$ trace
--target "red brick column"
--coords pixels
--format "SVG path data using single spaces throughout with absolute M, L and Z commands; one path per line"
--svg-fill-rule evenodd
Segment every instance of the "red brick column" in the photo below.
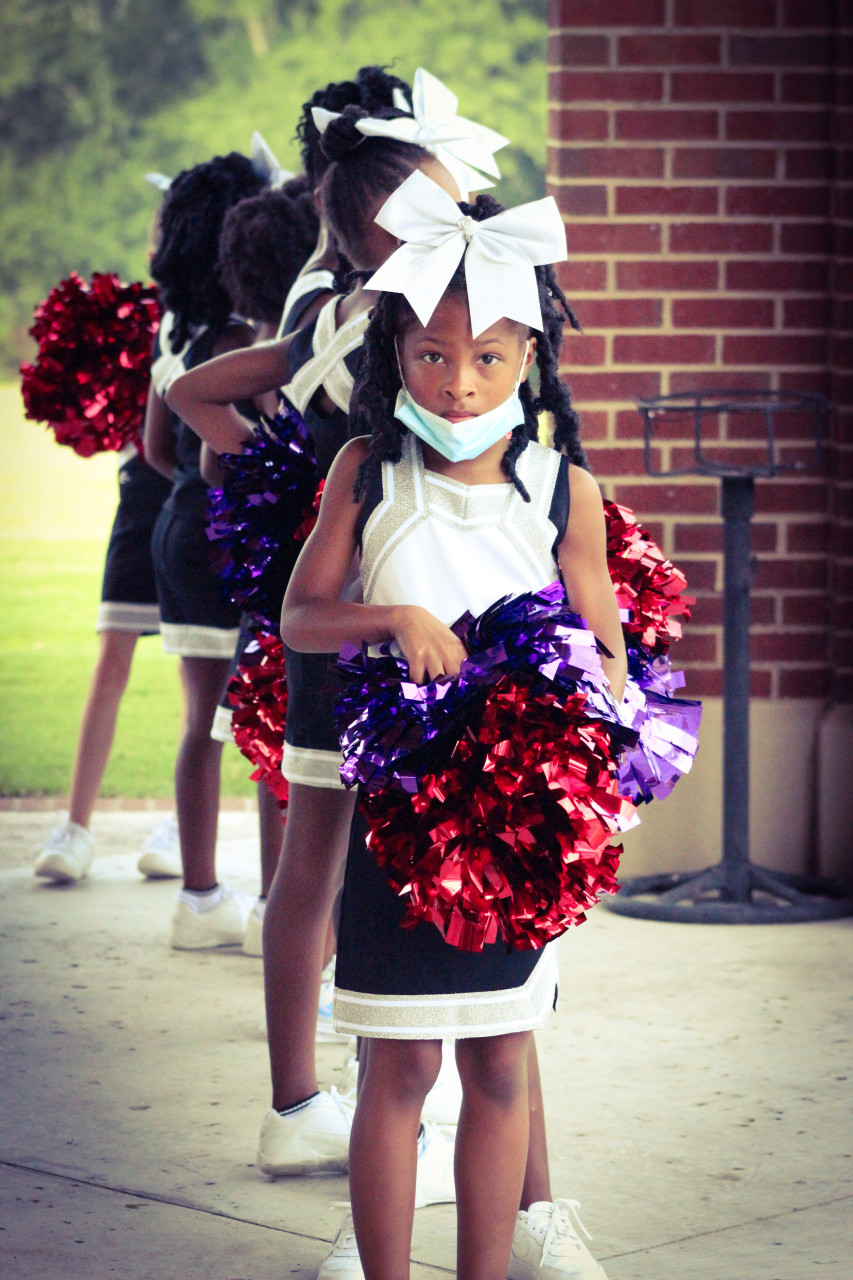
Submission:
M 699 388 L 816 390 L 848 403 L 853 297 L 850 79 L 836 74 L 839 39 L 835 5 L 822 0 L 553 0 L 549 7 L 549 187 L 565 216 L 570 257 L 561 278 L 586 332 L 566 341 L 565 373 L 581 410 L 592 464 L 608 495 L 633 507 L 687 574 L 698 604 L 677 658 L 688 673 L 688 692 L 700 696 L 721 692 L 721 527 L 717 481 L 648 479 L 643 467 L 639 397 Z M 754 541 L 761 571 L 753 593 L 753 693 L 760 697 L 820 697 L 830 692 L 828 571 L 831 563 L 833 592 L 851 591 L 853 566 L 841 547 L 852 521 L 850 447 L 836 443 L 834 475 L 758 481 Z M 848 673 L 835 686 L 851 696 L 851 607 L 834 604 L 832 659 Z M 719 442 L 745 456 L 759 443 L 753 423 L 740 423 Z M 804 424 L 783 424 L 782 459 L 805 457 Z M 687 442 L 679 429 L 655 453 L 665 467 L 677 463 Z M 830 275 L 836 328 L 830 355 Z M 839 413 L 838 428 L 849 424 L 849 406 Z

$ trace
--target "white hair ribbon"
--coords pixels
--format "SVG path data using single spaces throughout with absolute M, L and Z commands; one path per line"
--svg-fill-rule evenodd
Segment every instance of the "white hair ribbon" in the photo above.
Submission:
M 263 179 L 271 189 L 279 189 L 285 182 L 294 177 L 293 173 L 281 167 L 273 152 L 260 133 L 255 131 L 252 136 L 250 155 L 250 163 L 255 174 Z
M 169 190 L 172 180 L 167 176 L 158 172 L 152 172 L 144 174 L 144 180 L 152 185 L 164 193 Z
M 565 226 L 552 196 L 503 212 L 479 222 L 463 214 L 448 194 L 419 170 L 414 171 L 382 206 L 374 221 L 395 237 L 405 241 L 364 285 L 365 289 L 403 293 L 422 324 L 426 326 L 464 254 L 472 332 L 475 338 L 504 316 L 541 331 L 543 325 L 534 266 L 567 260 Z
M 436 156 L 452 174 L 466 199 L 467 192 L 493 186 L 493 182 L 482 176 L 481 170 L 495 177 L 501 176 L 492 154 L 510 141 L 496 132 L 457 114 L 458 99 L 444 84 L 422 68 L 418 68 L 414 81 L 411 107 L 403 90 L 394 89 L 393 104 L 407 116 L 390 119 L 364 118 L 356 122 L 355 128 L 365 136 L 382 137 L 421 146 Z M 320 134 L 338 114 L 314 107 L 311 114 Z

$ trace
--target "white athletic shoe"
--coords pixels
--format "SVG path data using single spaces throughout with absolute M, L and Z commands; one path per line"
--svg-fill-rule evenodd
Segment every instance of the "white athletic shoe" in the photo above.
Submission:
M 244 895 L 236 893 L 222 883 L 222 896 L 215 906 L 202 911 L 189 903 L 179 893 L 172 920 L 171 933 L 171 946 L 175 949 L 207 949 L 242 945 L 251 901 Z
M 341 1094 L 351 1100 L 353 1106 L 355 1105 L 358 1085 L 359 1062 L 357 1057 L 350 1055 L 348 1050 L 348 1055 L 342 1070 L 338 1088 Z
M 259 898 L 255 901 L 249 914 L 242 943 L 242 950 L 245 955 L 253 957 L 263 957 L 263 945 L 262 938 L 265 901 Z
M 61 822 L 55 827 L 46 843 L 42 846 L 34 866 L 34 875 L 60 883 L 73 884 L 85 878 L 91 865 L 94 853 L 94 840 L 88 829 L 78 824 L 66 820 Z
M 283 1116 L 271 1108 L 266 1114 L 260 1135 L 257 1156 L 257 1167 L 270 1177 L 291 1176 L 324 1171 L 346 1172 L 348 1167 L 349 1142 L 354 1106 L 333 1087 L 327 1092 L 320 1092 L 296 1113 Z
M 177 821 L 175 815 L 169 815 L 156 824 L 144 844 L 137 865 L 138 871 L 147 878 L 155 879 L 179 878 L 183 875 Z
M 364 1273 L 361 1264 L 354 1232 L 352 1216 L 348 1214 L 341 1226 L 335 1240 L 331 1251 L 322 1263 L 317 1275 L 317 1280 L 364 1280 Z
M 421 1115 L 421 1122 L 442 1125 L 457 1125 L 462 1101 L 462 1087 L 455 1059 L 454 1041 L 444 1041 L 442 1047 L 442 1065 L 435 1084 L 426 1097 Z
M 418 1151 L 415 1208 L 422 1208 L 430 1205 L 456 1202 L 454 1171 L 455 1128 L 442 1128 L 433 1124 L 424 1124 L 418 1143 Z
M 578 1215 L 579 1203 L 573 1200 L 559 1199 L 553 1202 L 537 1202 L 531 1205 L 529 1210 L 519 1212 L 513 1239 L 511 1256 L 507 1273 L 508 1280 L 607 1280 L 605 1270 L 591 1255 L 585 1244 L 579 1238 L 574 1223 L 590 1238 Z

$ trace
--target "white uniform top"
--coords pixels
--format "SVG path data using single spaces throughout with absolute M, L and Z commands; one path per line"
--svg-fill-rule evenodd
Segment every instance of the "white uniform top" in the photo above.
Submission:
M 468 609 L 475 617 L 506 594 L 538 590 L 559 577 L 552 549 L 558 531 L 549 516 L 561 455 L 532 441 L 516 461 L 516 470 L 531 498 L 528 504 L 510 482 L 470 486 L 424 468 L 420 441 L 411 431 L 403 437 L 401 461 L 382 463 L 383 498 L 367 519 L 362 539 L 361 576 L 365 604 L 413 604 L 425 607 L 448 626 Z

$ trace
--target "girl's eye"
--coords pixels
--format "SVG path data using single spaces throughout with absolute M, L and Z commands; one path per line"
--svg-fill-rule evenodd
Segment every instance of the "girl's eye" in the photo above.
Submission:
M 428 364 L 438 364 L 442 359 L 441 353 L 436 352 L 426 352 L 422 354 L 421 359 Z
M 499 362 L 500 358 L 496 353 L 487 353 L 489 352 L 483 354 L 481 358 L 482 362 L 488 366 L 492 366 L 494 364 Z

